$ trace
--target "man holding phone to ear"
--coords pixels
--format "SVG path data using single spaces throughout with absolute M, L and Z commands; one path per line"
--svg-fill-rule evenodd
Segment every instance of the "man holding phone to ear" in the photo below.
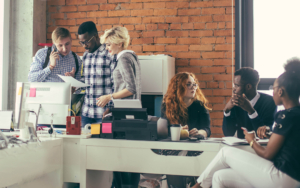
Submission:
M 226 105 L 224 109 L 223 126 L 222 125 L 223 132 L 225 136 L 234 136 L 237 131 L 237 138 L 244 138 L 243 129 L 242 131 L 241 127 L 245 127 L 249 131 L 254 131 L 256 132 L 258 128 L 264 126 L 271 127 L 274 122 L 274 115 L 277 109 L 272 97 L 268 95 L 263 93 L 257 92 L 257 88 L 259 81 L 259 75 L 257 71 L 253 69 L 248 67 L 244 67 L 236 71 L 234 75 L 233 92 L 232 96 Z
M 38 50 L 31 65 L 29 74 L 28 75 L 28 80 L 31 82 L 64 82 L 58 75 L 71 76 L 80 81 L 81 75 L 81 66 L 82 62 L 78 55 L 71 51 L 72 42 L 71 33 L 66 29 L 61 27 L 57 27 L 52 33 L 52 39 L 53 43 L 52 47 L 42 49 Z

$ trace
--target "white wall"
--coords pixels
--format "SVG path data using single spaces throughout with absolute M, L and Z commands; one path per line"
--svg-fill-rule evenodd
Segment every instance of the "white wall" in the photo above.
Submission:
M 10 38 L 9 42 L 10 46 L 10 50 L 8 82 L 8 110 L 14 110 L 15 96 L 16 82 L 26 82 L 28 81 L 27 77 L 32 61 L 33 56 L 37 50 L 37 44 L 40 43 L 46 42 L 46 0 L 11 0 L 10 11 Z

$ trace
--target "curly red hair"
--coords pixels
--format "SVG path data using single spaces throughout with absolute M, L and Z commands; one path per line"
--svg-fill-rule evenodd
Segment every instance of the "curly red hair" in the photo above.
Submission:
M 186 124 L 188 119 L 187 109 L 187 105 L 184 103 L 183 98 L 187 89 L 186 82 L 190 75 L 195 80 L 195 84 L 199 82 L 193 73 L 184 72 L 180 72 L 182 73 L 177 73 L 170 81 L 167 91 L 163 99 L 163 103 L 165 104 L 166 111 L 165 113 L 166 117 L 170 122 L 172 124 Z M 194 98 L 193 97 L 192 101 L 198 100 L 201 101 L 205 108 L 209 110 L 212 110 L 207 106 L 208 104 L 208 100 L 207 100 L 199 87 L 197 87 Z

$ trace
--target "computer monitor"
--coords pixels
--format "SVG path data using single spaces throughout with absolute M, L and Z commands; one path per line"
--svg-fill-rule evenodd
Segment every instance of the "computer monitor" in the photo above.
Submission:
M 36 115 L 28 111 L 34 111 L 37 115 L 39 109 L 38 124 L 51 124 L 51 118 L 53 121 L 53 125 L 66 125 L 66 116 L 70 115 L 69 109 L 71 105 L 71 85 L 68 83 L 46 82 L 40 82 L 24 83 L 18 82 L 16 92 L 15 117 L 15 126 L 17 129 L 21 129 L 25 127 L 25 122 L 30 122 L 35 123 L 36 119 Z

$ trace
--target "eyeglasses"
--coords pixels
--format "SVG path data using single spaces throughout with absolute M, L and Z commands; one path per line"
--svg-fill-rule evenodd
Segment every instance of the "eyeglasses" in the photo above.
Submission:
M 186 84 L 186 85 L 188 89 L 192 89 L 193 87 L 197 88 L 198 86 L 199 85 L 195 83 L 191 84 L 193 83 L 190 83 Z
M 80 41 L 79 40 L 79 44 L 83 46 L 86 45 L 88 46 L 90 42 L 95 36 L 92 37 L 92 38 L 87 41 L 82 42 Z
M 269 88 L 269 90 L 275 90 L 273 89 L 280 86 L 276 86 L 270 85 Z
M 237 88 L 243 86 L 245 84 L 238 85 L 240 84 L 233 84 L 232 86 L 233 88 Z

